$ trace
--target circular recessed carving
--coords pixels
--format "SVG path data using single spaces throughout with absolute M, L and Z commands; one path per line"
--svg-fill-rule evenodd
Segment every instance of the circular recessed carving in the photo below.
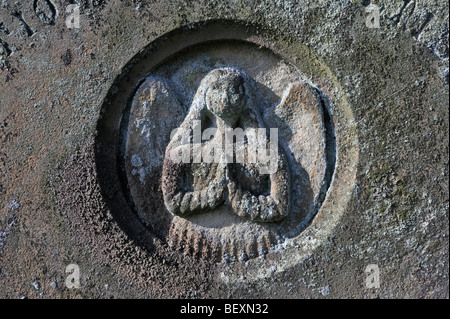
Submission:
M 271 51 L 246 42 L 224 41 L 204 44 L 184 50 L 150 70 L 130 99 L 121 123 L 120 146 L 124 188 L 128 193 L 128 198 L 136 213 L 149 228 L 166 241 L 172 248 L 215 259 L 245 260 L 267 253 L 272 247 L 298 235 L 319 209 L 334 169 L 333 144 L 333 128 L 326 121 L 324 102 L 319 91 L 308 83 L 294 66 Z M 269 159 L 264 162 L 260 158 L 264 150 Z M 231 150 L 231 158 L 225 159 L 227 147 Z M 234 136 L 227 145 L 227 134 L 231 132 Z M 180 158 L 174 160 L 170 154 L 179 154 Z M 270 159 L 271 150 L 275 150 L 274 157 Z M 199 137 L 195 140 L 196 131 Z
M 241 262 L 255 271 L 250 277 L 245 268 L 229 267 L 221 276 L 225 281 L 238 280 L 243 275 L 250 279 L 267 275 L 263 260 L 275 260 L 280 271 L 297 263 L 319 246 L 338 224 L 353 193 L 358 155 L 357 129 L 352 112 L 339 83 L 326 65 L 301 44 L 271 37 L 269 31 L 218 21 L 174 31 L 153 42 L 128 63 L 115 81 L 105 100 L 98 126 L 96 158 L 97 168 L 105 202 L 123 230 L 149 251 L 166 259 L 187 255 L 212 261 Z M 258 160 L 265 150 L 268 161 Z M 252 137 L 251 130 L 259 133 Z M 227 140 L 227 131 L 232 137 Z

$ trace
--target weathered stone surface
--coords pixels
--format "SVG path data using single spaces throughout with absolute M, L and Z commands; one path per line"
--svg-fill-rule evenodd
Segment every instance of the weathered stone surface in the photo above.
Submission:
M 66 28 L 66 1 L 0 1 L 0 297 L 19 298 L 193 297 L 386 298 L 448 298 L 448 2 L 417 0 L 371 1 L 380 7 L 380 28 L 368 28 L 366 22 L 368 1 L 168 1 L 78 1 L 81 6 L 81 29 Z M 303 211 L 288 229 L 282 223 L 257 223 L 226 212 L 228 205 L 217 206 L 222 213 L 210 211 L 186 217 L 167 213 L 160 183 L 166 148 L 170 141 L 169 126 L 181 124 L 190 110 L 202 79 L 214 69 L 231 67 L 242 69 L 255 83 L 258 110 L 267 126 L 277 126 L 291 172 L 293 211 Z M 80 289 L 68 289 L 65 284 L 67 265 L 79 264 L 81 277 Z M 380 288 L 366 287 L 367 265 L 377 265 L 380 272 Z M 304 170 L 291 169 L 298 162 Z M 146 112 L 146 101 L 154 108 Z M 144 122 L 123 121 L 126 117 Z

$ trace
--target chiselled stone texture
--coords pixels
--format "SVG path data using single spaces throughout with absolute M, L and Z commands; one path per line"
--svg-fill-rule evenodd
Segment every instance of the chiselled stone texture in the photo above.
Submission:
M 449 1 L 432 0 L 279 0 L 175 0 L 133 1 L 111 0 L 0 0 L 0 298 L 427 298 L 449 298 L 448 79 Z M 171 129 L 179 128 L 195 108 L 196 95 L 213 70 L 238 70 L 251 90 L 241 93 L 237 84 L 237 101 L 252 91 L 253 107 L 239 116 L 259 115 L 265 128 L 278 128 L 282 177 L 257 174 L 252 164 L 198 163 L 173 168 L 166 153 L 174 143 Z M 290 186 L 289 209 L 269 219 L 239 202 L 239 192 L 268 197 L 278 193 L 271 186 Z M 183 182 L 185 192 L 200 191 L 199 200 L 181 202 L 174 197 L 182 170 L 193 176 Z M 66 266 L 75 263 L 80 267 L 80 289 L 66 288 Z M 66 27 L 68 4 L 80 5 L 80 29 Z M 380 288 L 367 286 L 368 270 L 379 268 Z M 367 27 L 368 9 L 379 9 L 379 28 Z M 203 124 L 212 128 L 220 116 L 213 115 Z M 227 80 L 218 93 L 236 86 Z

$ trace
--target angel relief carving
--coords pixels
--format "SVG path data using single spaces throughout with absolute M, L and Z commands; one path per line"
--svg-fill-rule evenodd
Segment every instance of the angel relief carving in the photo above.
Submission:
M 169 211 L 182 216 L 201 213 L 215 208 L 220 205 L 228 205 L 235 214 L 253 221 L 264 222 L 275 222 L 284 219 L 290 211 L 290 178 L 289 167 L 283 151 L 278 145 L 277 130 L 271 129 L 270 142 L 266 135 L 267 129 L 254 104 L 253 95 L 245 74 L 238 70 L 223 68 L 211 71 L 201 82 L 189 112 L 180 126 L 174 133 L 166 149 L 163 170 L 162 189 L 166 206 Z
M 286 219 L 294 210 L 310 205 L 312 198 L 300 165 L 304 165 L 309 174 L 306 178 L 318 180 L 322 178 L 324 166 L 322 116 L 312 89 L 302 81 L 292 82 L 286 90 L 280 103 L 268 108 L 259 108 L 257 94 L 253 80 L 242 71 L 234 68 L 215 68 L 203 77 L 193 97 L 191 105 L 183 107 L 168 81 L 161 77 L 150 76 L 140 85 L 132 101 L 128 124 L 125 161 L 130 190 L 144 220 L 155 220 L 159 215 L 151 215 L 162 205 L 170 212 L 181 217 L 198 216 L 222 207 L 246 220 L 266 224 L 276 224 Z M 315 192 L 321 186 L 313 185 Z M 279 135 L 284 144 L 277 140 Z
M 117 215 L 137 222 L 171 249 L 210 260 L 246 260 L 261 256 L 298 235 L 310 225 L 326 199 L 334 174 L 337 150 L 332 111 L 336 108 L 327 93 L 332 91 L 326 78 L 315 78 L 316 84 L 301 73 L 301 69 L 270 50 L 264 50 L 250 43 L 229 41 L 225 43 L 213 42 L 192 47 L 150 68 L 145 78 L 138 78 L 144 70 L 140 70 L 124 82 L 124 87 L 115 95 L 118 100 L 111 107 L 116 111 L 102 122 L 108 133 L 103 136 L 105 157 L 111 158 L 111 169 L 117 169 L 119 180 L 114 182 L 104 179 L 108 193 L 118 192 L 117 198 L 130 209 L 117 208 Z

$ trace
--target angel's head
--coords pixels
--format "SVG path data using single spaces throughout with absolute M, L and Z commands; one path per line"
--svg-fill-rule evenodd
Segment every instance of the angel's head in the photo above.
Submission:
M 246 88 L 244 75 L 237 70 L 228 68 L 220 68 L 212 71 L 203 79 L 202 84 L 206 86 L 206 95 L 205 93 L 206 106 L 209 111 L 226 122 L 233 124 L 240 118 L 245 107 L 248 101 L 248 92 L 246 92 Z

